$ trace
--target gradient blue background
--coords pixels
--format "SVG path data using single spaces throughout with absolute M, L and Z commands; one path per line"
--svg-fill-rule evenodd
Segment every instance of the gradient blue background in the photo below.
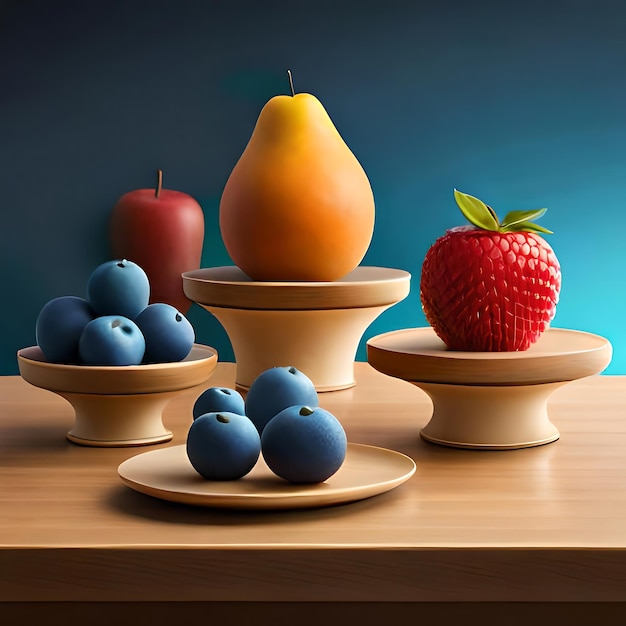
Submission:
M 156 168 L 164 169 L 166 187 L 185 191 L 200 200 L 207 224 L 202 266 L 231 264 L 219 238 L 218 201 L 228 175 L 245 146 L 263 104 L 275 94 L 288 92 L 286 68 L 293 69 L 296 90 L 316 94 L 370 177 L 377 204 L 375 235 L 364 263 L 405 269 L 413 274 L 411 295 L 376 320 L 363 339 L 387 330 L 425 325 L 419 302 L 419 270 L 428 245 L 461 218 L 451 196 L 454 187 L 482 198 L 502 214 L 511 209 L 549 208 L 541 223 L 555 231 L 550 240 L 563 266 L 563 291 L 554 325 L 600 333 L 612 341 L 615 355 L 607 373 L 626 374 L 623 276 L 626 179 L 626 5 L 618 1 L 395 1 L 118 1 L 0 1 L 0 287 L 0 374 L 17 374 L 15 350 L 34 343 L 35 318 L 45 301 L 63 294 L 83 295 L 90 271 L 110 257 L 107 225 L 114 202 L 127 190 L 153 186 Z M 217 347 L 223 360 L 232 360 L 232 350 L 221 325 L 196 304 L 188 313 L 200 341 Z M 363 342 L 356 357 L 366 359 Z

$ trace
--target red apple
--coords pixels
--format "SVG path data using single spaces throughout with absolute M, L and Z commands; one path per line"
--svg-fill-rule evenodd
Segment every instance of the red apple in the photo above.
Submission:
M 192 302 L 184 295 L 181 273 L 200 268 L 204 234 L 204 215 L 201 207 L 195 199 L 186 193 L 162 188 L 162 170 L 158 170 L 158 179 L 156 189 L 137 189 L 124 194 L 114 206 L 111 223 L 111 238 L 114 257 L 131 260 L 144 269 L 150 281 L 150 303 L 160 302 L 172 305 L 183 313 L 187 312 Z

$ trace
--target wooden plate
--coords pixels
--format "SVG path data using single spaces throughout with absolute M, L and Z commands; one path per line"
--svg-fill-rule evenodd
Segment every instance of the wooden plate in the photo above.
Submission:
M 65 392 L 98 395 L 133 395 L 159 393 L 186 389 L 206 381 L 216 368 L 218 360 L 217 351 L 210 346 L 195 344 L 188 355 L 181 361 L 175 362 L 120 366 L 106 366 L 72 365 L 47 362 L 38 345 L 21 349 L 16 353 L 21 376 L 32 385 L 56 392 Z
M 415 461 L 405 455 L 385 448 L 349 443 L 345 462 L 337 473 L 321 484 L 309 485 L 293 485 L 274 475 L 269 469 L 261 457 L 251 472 L 243 478 L 233 481 L 207 481 L 196 473 L 188 460 L 185 445 L 174 446 L 139 454 L 123 462 L 118 469 L 119 476 L 126 485 L 135 490 L 154 497 L 170 501 L 194 505 L 235 509 L 290 509 L 319 507 L 351 502 L 384 493 L 407 481 L 416 471 Z
M 98 366 L 61 364 L 47 362 L 39 347 L 33 346 L 21 349 L 17 353 L 20 375 L 30 384 L 56 393 L 64 398 L 72 405 L 75 414 L 73 427 L 67 434 L 67 438 L 74 443 L 95 447 L 121 447 L 156 444 L 172 440 L 172 433 L 163 426 L 162 413 L 168 402 L 179 392 L 204 383 L 211 377 L 217 365 L 218 355 L 214 348 L 195 343 L 189 354 L 181 361 L 175 362 L 121 366 Z
M 367 343 L 367 361 L 376 369 L 388 375 L 412 382 L 465 385 L 526 385 L 570 381 L 597 374 L 607 367 L 612 358 L 612 347 L 609 341 L 603 337 L 585 332 L 551 327 L 525 352 L 468 352 L 448 350 L 430 326 L 389 332 L 369 339 Z
M 360 266 L 340 280 L 329 282 L 269 282 L 253 281 L 236 266 L 223 266 L 190 271 L 182 274 L 184 292 L 187 297 L 200 305 L 226 308 L 264 310 L 316 310 L 352 308 L 392 305 L 405 298 L 409 294 L 411 274 L 403 270 L 378 267 Z
M 549 419 L 548 400 L 553 391 L 562 385 L 577 379 L 598 374 L 610 363 L 613 348 L 607 339 L 590 333 L 556 328 L 549 329 L 525 352 L 466 352 L 448 350 L 430 326 L 390 332 L 371 338 L 367 343 L 367 355 L 370 365 L 384 374 L 410 382 L 423 390 L 431 399 L 433 406 L 432 418 L 421 431 L 421 437 L 433 443 L 462 448 L 500 450 L 530 447 L 553 442 L 559 438 L 559 432 Z

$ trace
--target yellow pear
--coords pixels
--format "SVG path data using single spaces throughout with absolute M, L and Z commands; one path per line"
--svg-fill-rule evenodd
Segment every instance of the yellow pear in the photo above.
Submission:
M 367 175 L 340 135 L 320 101 L 308 92 L 289 95 L 278 95 L 269 100 L 263 108 L 247 146 L 232 171 L 222 194 L 219 216 L 221 232 L 225 246 L 234 263 L 252 279 L 262 281 L 335 281 L 356 268 L 364 257 L 373 235 L 375 209 L 373 193 Z

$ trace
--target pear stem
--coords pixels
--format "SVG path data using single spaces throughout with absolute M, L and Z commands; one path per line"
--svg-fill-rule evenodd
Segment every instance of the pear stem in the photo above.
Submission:
M 157 171 L 157 184 L 155 194 L 155 198 L 159 198 L 160 193 L 162 189 L 163 179 L 163 172 L 160 168 Z
M 290 69 L 287 70 L 288 75 L 291 93 L 292 96 L 295 96 L 292 74 Z

